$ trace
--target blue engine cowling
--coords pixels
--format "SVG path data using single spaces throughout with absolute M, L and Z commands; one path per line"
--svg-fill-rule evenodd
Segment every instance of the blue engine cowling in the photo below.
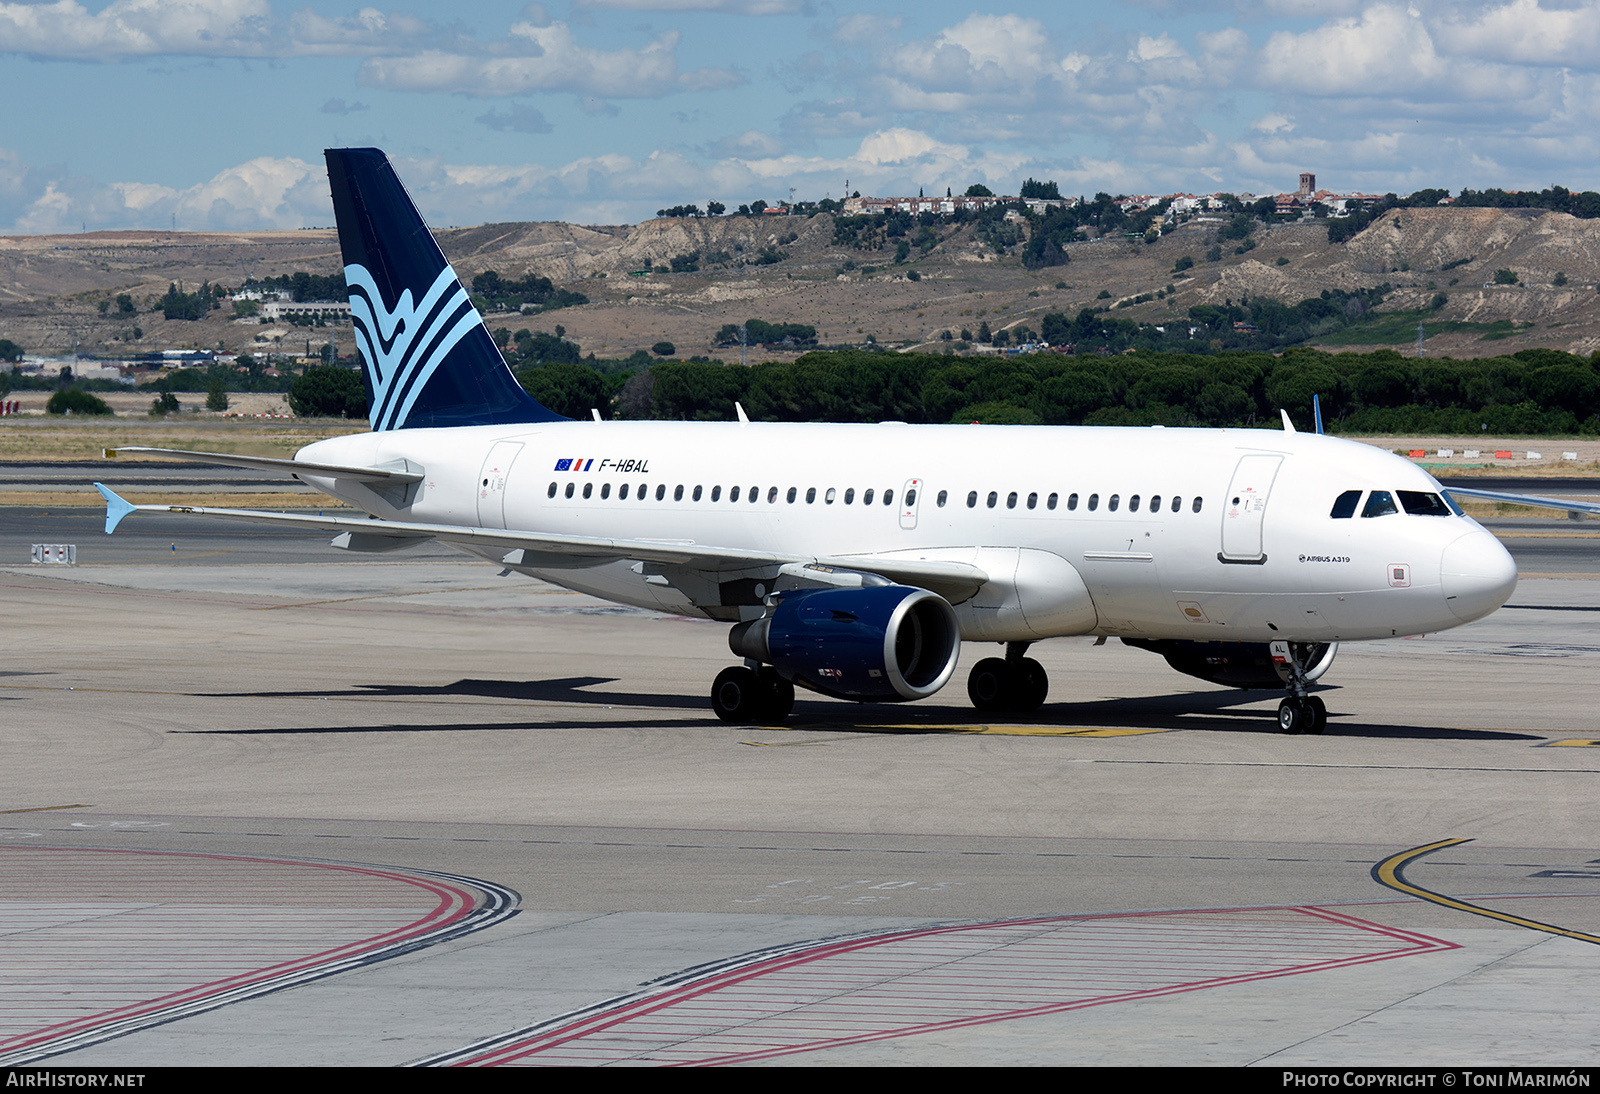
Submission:
M 927 590 L 895 585 L 850 589 L 796 590 L 785 595 L 763 618 L 735 626 L 728 639 L 734 654 L 772 665 L 782 676 L 796 684 L 838 698 L 868 702 L 893 702 L 922 699 L 940 690 L 950 678 L 960 653 L 960 632 L 955 612 L 948 602 Z

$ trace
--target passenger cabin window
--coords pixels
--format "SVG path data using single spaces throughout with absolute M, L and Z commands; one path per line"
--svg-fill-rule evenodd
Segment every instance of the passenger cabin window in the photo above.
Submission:
M 789 504 L 793 504 L 795 502 L 797 495 L 797 488 L 793 487 L 789 487 L 786 493 L 786 500 Z
M 1342 493 L 1337 497 L 1330 512 L 1330 519 L 1347 519 L 1353 517 L 1359 503 L 1362 494 L 1361 490 L 1351 490 Z
M 941 490 L 936 497 L 936 505 L 941 508 L 945 506 L 948 499 L 948 491 L 944 490 Z
M 1197 513 L 1201 512 L 1202 508 L 1202 498 L 1198 496 L 1193 499 L 1192 508 L 1192 512 Z
M 1037 508 L 1038 498 L 1038 494 L 1035 492 L 1030 492 L 1027 499 L 1027 508 L 1031 510 Z
M 575 490 L 575 483 L 571 482 L 567 482 L 564 492 L 565 498 L 570 499 L 574 496 Z
M 884 492 L 882 505 L 889 506 L 893 503 L 894 491 L 891 489 Z
M 655 493 L 655 500 L 660 501 L 664 500 L 666 487 L 663 483 L 657 486 Z
M 978 493 L 975 491 L 970 491 L 967 497 L 967 508 L 975 508 L 978 498 Z
M 1422 516 L 1450 516 L 1451 512 L 1439 495 L 1429 492 L 1407 491 L 1397 491 L 1401 505 L 1407 514 Z
M 992 491 L 987 494 L 987 507 L 992 509 L 997 505 L 998 497 L 998 492 Z
M 915 507 L 917 495 L 916 490 L 912 489 L 907 491 L 904 502 L 905 508 L 910 508 Z M 887 494 L 886 496 L 886 505 L 887 503 Z
M 807 504 L 814 504 L 816 496 L 816 489 L 813 487 L 807 489 L 805 497 Z
M 585 483 L 582 492 L 582 497 L 586 500 L 591 497 L 593 490 L 593 483 Z
M 1140 495 L 1132 495 L 1129 500 L 1129 512 L 1137 512 L 1140 507 Z
M 831 505 L 835 502 L 837 495 L 836 488 L 828 488 L 824 496 L 825 504 Z
M 551 482 L 548 487 L 547 496 L 549 498 L 555 498 L 557 493 L 558 488 L 556 482 Z
M 711 489 L 710 500 L 715 503 L 720 500 L 722 489 L 719 484 Z
M 1120 495 L 1112 494 L 1108 502 L 1108 510 L 1114 512 L 1118 510 L 1120 499 Z
M 1173 513 L 1178 513 L 1181 509 L 1181 499 L 1179 496 L 1175 496 L 1171 499 L 1170 510 Z M 1198 509 L 1198 498 L 1196 508 Z
M 736 502 L 739 500 L 741 488 L 736 485 L 730 489 L 729 498 L 730 502 Z
M 855 492 L 854 488 L 847 488 L 844 494 L 844 503 L 847 505 L 853 504 L 855 496 Z
M 869 488 L 864 491 L 862 498 L 863 505 L 868 505 L 872 504 L 874 495 L 874 490 Z
M 1008 493 L 1006 505 L 1008 509 L 1013 509 L 1016 507 L 1018 500 L 1018 495 L 1016 491 Z
M 702 488 L 700 485 L 696 485 L 693 490 L 692 495 L 692 500 L 696 502 L 700 501 L 702 496 Z
M 1054 511 L 1056 509 L 1058 501 L 1058 495 L 1055 493 L 1051 493 L 1047 500 L 1047 509 Z
M 625 500 L 629 497 L 630 485 L 627 483 L 623 483 L 620 488 L 618 495 L 620 500 Z
M 1398 509 L 1389 491 L 1375 490 L 1370 494 L 1362 512 L 1362 518 L 1380 517 L 1397 513 Z
M 769 504 L 775 504 L 779 495 L 779 488 L 775 486 L 769 487 L 767 499 Z
M 1067 509 L 1070 511 L 1075 511 L 1078 505 L 1079 497 L 1078 493 L 1072 493 L 1067 500 Z
M 611 485 L 609 482 L 602 485 L 601 492 L 601 496 L 602 500 L 608 499 L 611 492 Z
M 1089 511 L 1093 511 L 1097 510 L 1099 502 L 1099 495 L 1096 493 L 1089 496 L 1087 504 L 1087 508 Z

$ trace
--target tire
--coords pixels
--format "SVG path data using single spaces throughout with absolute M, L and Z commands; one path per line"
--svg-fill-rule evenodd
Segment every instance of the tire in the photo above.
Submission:
M 1297 699 L 1285 698 L 1278 707 L 1278 721 L 1281 732 L 1292 735 L 1305 732 L 1309 720 L 1309 711 Z
M 741 665 L 724 669 L 715 679 L 711 693 L 712 708 L 720 720 L 732 723 L 749 723 L 757 718 L 763 706 L 764 690 L 755 672 Z
M 1304 731 L 1309 734 L 1321 735 L 1325 732 L 1327 721 L 1327 711 L 1325 703 L 1320 697 L 1314 695 L 1308 697 L 1306 701 L 1309 712 L 1308 723 Z
M 968 681 L 969 697 L 976 709 L 985 712 L 996 712 L 1007 710 L 1012 690 L 1011 673 L 1006 662 L 998 658 L 986 658 L 979 661 L 972 669 Z
M 1048 695 L 1049 687 L 1048 676 L 1040 663 L 1033 659 L 1027 658 L 1022 660 L 1015 689 L 1013 710 L 1030 713 L 1036 711 L 1043 705 Z
M 765 665 L 756 674 L 762 702 L 760 711 L 756 716 L 758 720 L 782 721 L 787 718 L 792 711 L 795 701 L 795 690 L 793 684 L 779 676 L 775 669 Z

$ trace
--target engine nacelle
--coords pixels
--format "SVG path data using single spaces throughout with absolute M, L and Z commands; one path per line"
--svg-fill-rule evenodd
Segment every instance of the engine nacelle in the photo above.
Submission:
M 869 702 L 895 702 L 925 698 L 943 687 L 953 673 L 960 651 L 960 627 L 950 603 L 928 590 L 888 584 L 875 588 L 796 590 L 783 595 L 765 617 L 733 627 L 728 642 L 734 654 L 772 665 L 780 675 L 796 684 L 838 698 Z
M 1177 671 L 1214 683 L 1245 689 L 1281 689 L 1287 681 L 1286 672 L 1275 664 L 1269 643 L 1217 642 L 1156 639 L 1122 638 L 1124 644 L 1159 654 Z M 1328 670 L 1338 650 L 1338 643 L 1308 644 L 1301 647 L 1307 682 L 1316 680 Z

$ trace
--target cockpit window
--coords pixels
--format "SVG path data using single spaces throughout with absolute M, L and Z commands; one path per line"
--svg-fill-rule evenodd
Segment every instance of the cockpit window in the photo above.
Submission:
M 1397 491 L 1401 505 L 1407 514 L 1425 516 L 1450 516 L 1451 512 L 1439 495 L 1431 492 L 1409 491 Z
M 1351 490 L 1340 494 L 1334 503 L 1329 516 L 1334 519 L 1347 519 L 1354 515 L 1362 494 L 1361 490 Z
M 1447 493 L 1443 495 L 1446 503 L 1454 514 L 1457 516 L 1465 517 L 1465 512 L 1452 496 Z
M 1381 490 L 1373 490 L 1369 496 L 1362 512 L 1362 518 L 1378 517 L 1397 513 L 1398 509 L 1390 492 Z

